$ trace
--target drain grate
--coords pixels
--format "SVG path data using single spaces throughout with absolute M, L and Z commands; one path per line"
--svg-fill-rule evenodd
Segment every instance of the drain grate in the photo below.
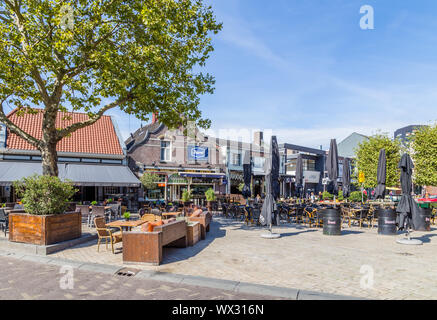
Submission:
M 133 277 L 141 270 L 130 268 L 124 268 L 117 271 L 116 275 L 118 276 L 129 277 Z

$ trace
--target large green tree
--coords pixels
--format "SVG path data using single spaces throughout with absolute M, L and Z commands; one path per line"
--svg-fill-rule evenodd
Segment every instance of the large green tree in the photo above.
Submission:
M 415 133 L 412 139 L 412 145 L 413 151 L 412 155 L 415 166 L 415 171 L 414 178 L 416 184 L 423 186 L 437 186 L 437 123 L 436 125 L 423 127 L 416 132 Z
M 399 174 L 398 165 L 400 160 L 401 148 L 399 141 L 390 139 L 388 136 L 381 134 L 377 134 L 360 143 L 356 151 L 357 157 L 355 163 L 358 170 L 364 172 L 365 177 L 364 188 L 373 188 L 377 186 L 377 170 L 380 150 L 384 148 L 386 150 L 387 166 L 387 175 L 386 186 L 395 186 L 399 184 Z
M 210 7 L 201 0 L 0 0 L 0 122 L 5 123 L 12 132 L 18 135 L 41 151 L 44 175 L 58 175 L 56 146 L 59 141 L 76 130 L 93 124 L 109 109 L 118 108 L 147 122 L 150 113 L 156 113 L 162 123 L 175 128 L 183 121 L 193 121 L 203 128 L 209 127 L 210 121 L 203 118 L 198 108 L 200 95 L 213 92 L 214 81 L 213 76 L 200 72 L 213 49 L 211 35 L 221 30 L 221 24 L 217 23 Z M 14 124 L 5 116 L 4 103 L 19 108 L 19 113 L 34 113 L 36 108 L 43 108 L 42 138 L 38 139 Z M 55 122 L 58 111 L 80 111 L 88 113 L 90 119 L 62 128 L 55 128 Z

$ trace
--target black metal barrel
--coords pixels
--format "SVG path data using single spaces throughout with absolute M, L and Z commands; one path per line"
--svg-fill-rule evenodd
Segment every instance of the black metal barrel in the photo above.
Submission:
M 323 234 L 326 235 L 341 235 L 341 217 L 340 210 L 338 209 L 332 208 L 329 208 L 321 210 L 321 213 L 323 217 Z
M 431 218 L 432 210 L 429 208 L 419 208 L 418 213 L 418 215 L 413 216 L 413 229 L 416 231 L 430 231 L 431 229 Z
M 396 227 L 396 221 L 397 215 L 394 209 L 386 208 L 382 208 L 377 210 L 378 220 L 378 234 L 385 235 L 396 235 L 397 230 Z

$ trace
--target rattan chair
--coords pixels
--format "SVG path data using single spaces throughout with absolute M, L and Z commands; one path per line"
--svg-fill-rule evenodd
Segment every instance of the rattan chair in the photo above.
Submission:
M 8 226 L 9 220 L 8 216 L 3 208 L 0 208 L 0 226 L 6 237 L 6 234 L 8 230 Z
M 105 218 L 100 216 L 101 217 L 96 217 L 94 220 L 94 224 L 95 224 L 98 237 L 98 244 L 97 249 L 98 253 L 99 251 L 100 244 L 102 240 L 105 240 L 106 245 L 106 249 L 108 249 L 108 240 L 111 245 L 112 253 L 115 253 L 114 248 L 114 244 L 121 242 L 122 242 L 122 229 L 118 232 L 113 233 L 112 229 L 107 228 L 105 222 Z

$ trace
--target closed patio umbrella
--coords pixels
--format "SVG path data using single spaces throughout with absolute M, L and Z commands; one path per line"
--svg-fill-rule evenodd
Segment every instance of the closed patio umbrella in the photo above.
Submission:
M 280 193 L 279 173 L 280 169 L 280 160 L 279 149 L 276 136 L 272 136 L 271 141 L 271 148 L 272 168 L 272 172 L 271 170 L 272 178 L 271 176 L 272 182 L 272 189 L 273 197 L 275 201 L 279 199 Z
M 396 210 L 399 215 L 399 230 L 406 230 L 407 234 L 407 238 L 403 239 L 397 240 L 398 243 L 405 244 L 422 244 L 422 241 L 415 239 L 410 239 L 410 234 L 409 230 L 412 226 L 412 222 L 419 213 L 419 208 L 417 204 L 414 200 L 412 196 L 412 176 L 414 165 L 411 159 L 410 155 L 405 153 L 401 158 L 398 167 L 401 171 L 400 179 L 402 191 L 401 199 L 398 205 Z
M 338 175 L 338 151 L 337 146 L 336 139 L 331 139 L 329 152 L 328 155 L 326 165 L 328 173 L 328 177 L 331 182 L 332 182 L 332 186 L 331 193 L 335 195 L 336 196 L 338 196 L 338 181 L 337 183 Z
M 349 158 L 345 158 L 344 160 L 343 167 L 343 174 L 342 178 L 343 190 L 343 195 L 345 198 L 349 197 L 351 189 L 350 183 L 351 181 L 350 162 Z
M 276 137 L 272 136 L 270 147 L 270 154 L 265 163 L 265 184 L 266 190 L 265 197 L 262 208 L 260 216 L 260 223 L 264 226 L 268 225 L 270 230 L 270 234 L 263 234 L 262 237 L 267 238 L 278 238 L 280 234 L 272 234 L 272 216 L 275 209 L 276 211 L 276 204 L 273 192 L 273 178 L 274 174 L 273 169 L 278 168 L 279 170 L 279 164 L 273 163 L 280 159 L 275 160 L 274 152 L 275 144 L 277 149 L 277 144 Z
M 302 155 L 300 154 L 299 153 L 297 157 L 296 168 L 296 172 L 295 177 L 296 177 L 295 186 L 296 188 L 295 189 L 298 197 L 302 197 L 303 177 L 303 162 Z
M 385 149 L 381 149 L 380 151 L 378 164 L 377 173 L 377 185 L 375 189 L 375 198 L 378 199 L 384 199 L 386 191 L 386 153 Z
M 250 188 L 252 171 L 251 168 L 251 164 L 249 151 L 246 151 L 244 156 L 243 163 L 243 174 L 244 186 L 242 192 L 243 197 L 246 199 L 250 197 L 251 197 L 251 190 Z

